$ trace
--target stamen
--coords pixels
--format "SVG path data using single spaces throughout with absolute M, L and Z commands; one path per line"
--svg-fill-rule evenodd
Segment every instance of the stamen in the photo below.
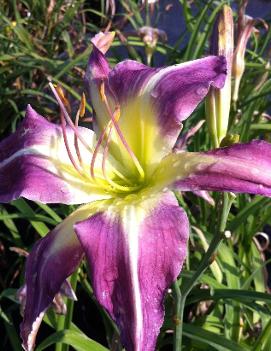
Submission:
M 90 170 L 91 176 L 94 180 L 95 179 L 94 168 L 95 162 L 97 157 L 98 151 L 106 135 L 107 130 L 110 125 L 112 124 L 111 122 L 111 120 L 103 130 L 101 134 L 100 135 L 95 148 L 93 154 L 91 162 Z
M 65 107 L 55 88 L 51 82 L 49 82 L 49 85 L 60 107 L 61 111 L 62 111 L 66 121 L 67 121 L 68 124 L 72 129 L 78 138 L 89 152 L 92 153 L 92 149 L 90 148 L 88 144 L 81 135 L 78 131 L 74 124 Z
M 97 157 L 98 152 L 101 145 L 104 140 L 106 138 L 106 143 L 104 150 L 102 164 L 102 170 L 104 178 L 113 188 L 119 190 L 124 191 L 126 192 L 135 190 L 139 188 L 138 186 L 134 187 L 123 186 L 118 184 L 112 180 L 106 175 L 105 162 L 107 157 L 109 145 L 110 140 L 112 131 L 112 121 L 109 121 L 107 125 L 103 130 L 103 131 L 100 136 L 96 145 L 91 162 L 90 172 L 91 176 L 94 180 L 98 180 L 97 179 L 94 172 L 96 159 Z M 112 169 L 113 172 L 122 179 L 126 181 L 128 184 L 129 180 L 127 178 L 111 165 Z M 108 132 L 108 137 L 105 136 Z
M 74 145 L 76 152 L 79 163 L 82 165 L 82 160 L 80 151 L 78 142 L 78 138 L 76 133 L 74 133 Z M 78 129 L 79 122 L 80 110 L 78 110 L 76 115 L 75 122 L 75 128 Z
M 100 95 L 103 102 L 106 101 L 105 89 L 105 85 L 103 81 L 100 86 Z
M 106 170 L 106 166 L 105 168 L 106 161 L 108 154 L 109 148 L 109 144 L 111 139 L 112 131 L 112 123 L 111 123 L 108 135 L 106 142 L 106 144 L 104 148 L 102 163 L 102 169 L 103 175 L 106 180 L 109 180 L 107 179 Z
M 102 163 L 102 169 L 104 177 L 108 180 L 106 174 L 105 169 L 106 171 L 105 164 L 105 163 L 107 159 L 109 149 L 109 145 L 111 140 L 112 132 L 112 124 L 110 120 L 110 125 L 108 126 L 109 130 L 108 135 L 104 149 Z M 124 180 L 129 183 L 132 184 L 129 180 L 128 178 L 127 178 L 121 173 L 117 170 L 113 168 L 113 172 L 123 180 Z M 116 107 L 114 114 L 117 123 L 120 117 L 120 108 L 118 107 Z
M 68 109 L 69 113 L 71 113 L 71 108 L 70 104 L 68 100 L 65 96 L 64 92 L 61 86 L 59 85 L 54 85 L 55 88 L 57 92 L 65 107 Z
M 79 115 L 81 119 L 85 114 L 86 106 L 86 100 L 85 95 L 83 92 L 80 103 L 80 109 L 79 107 L 80 112 Z
M 107 98 L 105 94 L 105 87 L 104 82 L 102 82 L 100 88 L 100 92 L 102 101 L 104 101 L 106 108 L 111 120 L 118 135 L 120 139 L 126 150 L 130 156 L 136 167 L 138 171 L 141 178 L 142 179 L 144 179 L 145 175 L 144 171 L 140 163 L 134 153 L 131 149 L 126 140 L 120 129 L 115 117 L 110 108 Z
M 75 122 L 75 127 L 78 131 L 79 122 L 79 118 L 81 118 L 83 117 L 85 113 L 85 109 L 86 103 L 85 95 L 83 92 L 81 99 L 79 108 L 76 115 Z M 76 132 L 74 135 L 74 144 L 77 156 L 80 163 L 82 166 L 82 160 L 79 148 L 78 142 L 78 138 Z
M 111 180 L 111 179 L 107 177 L 106 172 L 105 163 L 107 159 L 109 149 L 109 145 L 111 140 L 112 128 L 112 123 L 110 127 L 110 128 L 104 149 L 103 155 L 102 166 L 103 175 L 104 177 L 112 186 L 117 185 L 119 186 L 120 185 L 116 183 Z M 129 179 L 125 177 L 122 173 L 120 173 L 117 169 L 113 168 L 112 170 L 116 175 L 127 183 L 132 184 Z M 128 189 L 127 186 L 126 188 Z M 131 188 L 130 186 L 129 188 Z
M 66 130 L 66 124 L 64 116 L 62 111 L 60 112 L 61 120 L 61 125 L 64 142 L 67 153 L 72 164 L 78 173 L 82 176 L 84 176 L 83 172 L 82 171 L 78 166 L 76 162 L 73 157 L 73 156 L 69 147 L 67 135 Z
M 78 144 L 78 138 L 91 154 L 92 152 L 88 145 L 78 132 L 79 118 L 84 116 L 85 112 L 85 106 L 86 104 L 85 95 L 82 96 L 79 108 L 77 112 L 74 124 L 65 107 L 71 106 L 66 102 L 68 101 L 65 97 L 62 88 L 58 86 L 54 87 L 50 81 L 49 85 L 55 97 L 59 104 L 61 111 L 61 125 L 65 147 L 70 160 L 72 164 L 78 173 L 82 176 L 84 176 L 84 174 L 77 164 L 72 154 L 68 143 L 68 139 L 66 131 L 66 121 L 75 133 L 74 138 L 75 147 L 78 159 L 81 164 L 82 160 Z M 108 182 L 115 188 L 119 190 L 125 191 L 130 191 L 135 189 L 139 187 L 130 187 L 122 186 L 112 181 L 107 179 L 97 178 L 94 175 L 94 166 L 98 151 L 99 148 L 106 135 L 108 128 L 112 129 L 112 121 L 109 121 L 108 125 L 104 129 L 102 134 L 99 139 L 93 154 L 91 165 L 91 174 L 93 178 L 100 183 L 103 188 L 108 189 L 104 181 Z M 117 173 L 122 179 L 124 176 L 112 167 L 112 169 L 116 175 Z

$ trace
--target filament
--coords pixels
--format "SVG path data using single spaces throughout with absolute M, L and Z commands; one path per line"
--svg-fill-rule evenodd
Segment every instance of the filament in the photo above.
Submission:
M 128 191 L 133 189 L 137 187 L 132 187 L 122 186 L 113 181 L 109 178 L 107 177 L 106 172 L 106 162 L 108 154 L 110 141 L 111 140 L 112 130 L 112 123 L 111 123 L 108 135 L 104 149 L 102 163 L 102 170 L 104 178 L 114 187 L 120 189 L 118 190 L 123 190 Z M 113 169 L 113 172 L 122 179 L 127 182 L 131 183 L 128 179 L 119 172 L 117 170 Z
M 106 139 L 106 143 L 104 149 L 102 163 L 102 170 L 104 178 L 115 190 L 118 190 L 126 192 L 138 189 L 138 186 L 132 187 L 121 185 L 115 182 L 107 176 L 106 171 L 105 163 L 108 155 L 109 145 L 110 142 L 113 129 L 112 130 L 113 125 L 111 119 L 103 130 L 99 138 L 95 148 L 91 162 L 91 168 L 90 166 L 91 172 L 91 177 L 95 180 L 97 180 L 94 172 L 96 159 L 98 154 L 99 149 L 103 141 Z M 112 167 L 112 171 L 120 178 L 126 181 L 126 183 L 130 181 L 121 173 L 117 170 L 111 166 Z
M 79 140 L 80 140 L 87 150 L 92 153 L 92 151 L 88 144 L 87 143 L 78 131 L 74 124 L 65 107 L 54 86 L 50 81 L 49 84 L 49 85 L 54 95 L 67 122 L 74 132 Z
M 100 135 L 95 148 L 93 154 L 91 161 L 90 170 L 91 176 L 94 180 L 95 178 L 94 169 L 95 163 L 98 153 L 99 148 L 101 145 L 103 141 L 107 131 L 108 127 L 110 124 L 110 122 L 109 122 L 106 127 L 105 127 Z
M 80 105 L 75 118 L 75 127 L 77 130 L 78 132 L 79 118 L 83 117 L 85 113 L 85 109 L 86 103 L 85 94 L 83 93 L 81 98 Z M 82 160 L 78 143 L 78 138 L 77 134 L 79 134 L 80 133 L 75 133 L 74 136 L 74 144 L 77 156 L 80 164 L 82 165 Z
M 83 172 L 82 171 L 78 166 L 76 162 L 73 157 L 73 156 L 69 147 L 67 134 L 66 131 L 66 124 L 64 116 L 62 111 L 60 112 L 61 120 L 61 125 L 64 142 L 67 153 L 70 160 L 72 164 L 78 173 L 82 176 L 84 176 Z
M 105 87 L 103 81 L 100 88 L 100 92 L 102 100 L 105 104 L 108 113 L 116 131 L 120 139 L 126 150 L 130 156 L 136 167 L 138 171 L 141 178 L 142 179 L 144 179 L 145 175 L 144 171 L 137 158 L 129 146 L 119 127 L 114 115 L 111 110 L 106 96 L 104 91 Z
M 78 137 L 76 133 L 74 133 L 74 145 L 76 152 L 79 163 L 82 165 L 82 160 L 80 151 L 78 141 Z M 78 110 L 76 115 L 75 122 L 75 127 L 78 131 L 79 120 L 80 112 L 80 110 Z
M 99 185 L 105 189 L 108 189 L 108 184 L 110 184 L 113 189 L 125 192 L 129 192 L 137 189 L 141 186 L 131 186 L 132 183 L 120 172 L 110 164 L 113 173 L 122 180 L 131 185 L 122 185 L 117 183 L 108 176 L 106 170 L 106 160 L 108 159 L 109 147 L 112 137 L 113 127 L 133 162 L 139 174 L 141 179 L 144 179 L 144 171 L 137 158 L 131 149 L 122 133 L 118 124 L 118 121 L 120 117 L 120 110 L 119 106 L 112 112 L 105 94 L 105 86 L 103 82 L 100 87 L 100 93 L 102 101 L 105 103 L 106 109 L 109 115 L 110 119 L 100 135 L 94 150 L 89 146 L 78 130 L 80 117 L 84 117 L 86 103 L 84 93 L 81 99 L 80 105 L 75 118 L 75 122 L 73 122 L 66 108 L 70 109 L 69 103 L 60 87 L 54 88 L 56 87 L 49 81 L 49 85 L 60 107 L 61 125 L 65 147 L 69 158 L 75 170 L 82 176 L 85 176 L 82 167 L 82 159 L 79 147 L 79 140 L 92 155 L 90 169 L 91 178 L 96 181 Z M 105 140 L 105 145 L 103 149 L 102 164 L 102 170 L 103 178 L 95 176 L 95 162 L 96 162 L 99 150 Z M 75 160 L 70 148 L 67 133 L 67 123 L 74 133 L 74 146 L 78 160 Z

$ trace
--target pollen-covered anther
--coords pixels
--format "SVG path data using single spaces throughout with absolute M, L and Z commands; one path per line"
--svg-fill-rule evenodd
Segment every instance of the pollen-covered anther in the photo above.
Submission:
M 81 98 L 79 110 L 79 117 L 81 118 L 85 115 L 86 105 L 86 101 L 85 94 L 83 93 Z
M 59 84 L 55 85 L 54 83 L 54 86 L 57 92 L 59 97 L 66 108 L 68 109 L 69 113 L 71 113 L 71 106 L 68 99 L 66 97 L 64 91 L 60 85 Z
M 102 82 L 100 86 L 100 93 L 101 99 L 103 102 L 106 101 L 105 89 L 105 85 L 103 81 Z
M 79 161 L 79 166 L 76 160 L 74 158 L 69 145 L 67 134 L 67 125 L 65 117 L 65 113 L 68 113 L 65 109 L 65 98 L 67 102 L 68 101 L 65 97 L 62 88 L 58 85 L 56 86 L 51 83 L 48 84 L 51 88 L 59 104 L 60 108 L 60 114 L 61 126 L 63 137 L 64 144 L 69 158 L 71 163 L 76 171 L 82 176 L 84 176 L 84 174 L 81 167 L 81 158 L 79 150 L 77 138 L 78 136 L 78 132 L 77 130 L 78 122 L 77 120 L 77 126 L 73 125 L 73 129 L 75 134 L 75 142 L 74 144 L 77 156 Z M 69 102 L 67 106 L 70 106 Z

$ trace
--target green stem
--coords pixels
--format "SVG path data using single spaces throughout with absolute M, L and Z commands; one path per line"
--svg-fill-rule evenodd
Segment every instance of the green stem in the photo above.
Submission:
M 182 298 L 181 291 L 177 280 L 173 285 L 173 289 L 174 293 L 176 307 L 175 310 L 175 325 L 176 323 L 175 332 L 173 343 L 173 350 L 175 351 L 180 350 L 179 347 L 181 347 L 182 331 L 181 320 L 180 322 L 179 316 L 183 316 L 183 312 L 184 304 L 182 304 Z
M 197 283 L 200 278 L 208 267 L 212 263 L 215 252 L 222 241 L 224 237 L 224 234 L 229 213 L 232 203 L 235 197 L 230 194 L 224 193 L 223 198 L 222 205 L 220 213 L 220 218 L 218 227 L 217 232 L 214 236 L 207 251 L 204 256 L 197 269 L 191 278 L 184 285 L 181 292 L 177 281 L 174 285 L 174 287 L 176 306 L 176 322 L 174 340 L 174 351 L 181 351 L 182 347 L 182 338 L 183 320 L 183 316 L 186 299 L 192 289 Z
M 59 315 L 57 319 L 57 326 L 56 331 L 61 331 L 65 329 L 65 316 L 61 315 Z M 62 351 L 63 349 L 62 350 L 63 344 L 61 343 L 56 343 L 55 347 L 55 351 Z
M 67 313 L 65 317 L 65 329 L 69 329 L 71 325 L 73 315 L 74 305 L 74 300 L 70 299 L 67 302 Z M 78 276 L 78 269 L 71 277 L 70 283 L 73 290 L 76 291 Z
M 71 324 L 73 315 L 74 305 L 74 301 L 70 299 L 67 299 L 66 303 L 67 307 L 67 312 L 65 316 L 58 316 L 57 331 L 60 331 L 66 329 L 70 329 Z M 71 286 L 74 291 L 76 290 L 78 274 L 78 269 L 77 271 L 73 273 L 70 280 Z M 66 344 L 61 343 L 57 343 L 55 347 L 55 351 L 68 351 L 70 347 Z
M 150 26 L 150 16 L 149 9 L 149 5 L 147 0 L 145 0 L 145 5 L 146 21 L 146 26 Z

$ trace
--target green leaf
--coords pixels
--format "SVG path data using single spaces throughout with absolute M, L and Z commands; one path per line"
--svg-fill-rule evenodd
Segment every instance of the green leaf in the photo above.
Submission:
M 195 26 L 193 29 L 193 32 L 188 44 L 186 51 L 184 55 L 183 60 L 186 61 L 192 58 L 194 54 L 194 49 L 196 45 L 196 41 L 198 40 L 198 36 L 200 29 L 200 28 L 207 13 L 207 11 L 212 4 L 212 0 L 209 0 L 207 4 L 202 9 Z
M 204 289 L 198 289 L 195 295 L 188 296 L 187 303 L 196 303 L 205 300 L 209 300 L 230 299 L 234 299 L 241 302 L 260 301 L 267 302 L 265 303 L 271 304 L 271 295 L 266 293 L 258 292 L 249 290 L 227 289 L 216 289 L 212 290 Z
M 27 217 L 32 217 L 32 218 L 36 216 L 35 212 L 32 209 L 23 198 L 14 201 L 12 201 L 12 205 L 16 207 L 21 213 Z M 44 223 L 40 221 L 30 220 L 30 222 L 35 229 L 42 237 L 46 235 L 49 231 L 49 229 Z
M 80 351 L 108 351 L 108 349 L 93 340 L 89 338 L 83 333 L 70 330 L 64 330 L 55 333 L 51 335 L 42 342 L 36 349 L 36 351 L 41 351 L 54 344 L 59 342 L 72 346 L 75 350 Z
M 227 227 L 230 231 L 234 231 L 247 220 L 248 216 L 249 216 L 255 213 L 259 210 L 267 206 L 270 201 L 270 199 L 261 197 L 260 196 L 256 196 L 253 200 L 246 205 L 243 209 L 241 209 L 232 221 L 231 220 L 227 226 Z
M 253 351 L 270 351 L 271 330 L 271 318 L 268 323 L 262 332 L 260 336 L 256 342 L 253 348 Z
M 196 340 L 202 342 L 202 343 L 213 347 L 217 350 L 222 351 L 248 351 L 250 350 L 247 346 L 243 345 L 241 346 L 234 342 L 230 340 L 229 340 L 222 336 L 203 329 L 199 327 L 189 324 L 184 324 L 183 327 L 183 334 L 193 340 Z

